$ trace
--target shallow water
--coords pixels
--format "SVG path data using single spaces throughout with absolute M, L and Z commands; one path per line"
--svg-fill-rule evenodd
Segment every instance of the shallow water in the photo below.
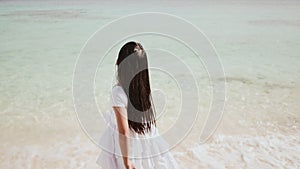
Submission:
M 189 51 L 183 48 L 177 43 L 162 37 L 143 36 L 135 38 L 142 42 L 146 50 L 159 46 L 173 52 L 191 68 L 195 71 L 195 77 L 199 87 L 199 116 L 191 133 L 172 152 L 182 168 L 202 168 L 299 168 L 299 121 L 300 71 L 299 44 L 300 40 L 299 1 L 253 1 L 249 2 L 239 1 L 203 2 L 191 1 L 186 3 L 176 2 L 170 3 L 156 1 L 152 3 L 145 2 L 126 4 L 121 2 L 97 1 L 82 2 L 30 1 L 25 3 L 21 1 L 0 1 L 0 22 L 1 43 L 0 52 L 0 117 L 1 144 L 0 149 L 0 168 L 97 168 L 95 161 L 101 150 L 83 133 L 74 111 L 72 96 L 72 78 L 75 62 L 81 48 L 92 33 L 105 24 L 122 16 L 138 12 L 152 11 L 165 12 L 185 18 L 201 29 L 210 39 L 217 49 L 224 67 L 226 78 L 226 99 L 223 118 L 214 136 L 204 144 L 198 145 L 200 133 L 209 109 L 211 98 L 211 88 L 208 77 L 204 68 Z M 179 92 L 172 80 L 160 72 L 151 71 L 153 89 L 162 89 L 166 93 L 164 103 L 160 100 L 162 92 L 156 91 L 154 95 L 158 111 L 162 116 L 157 122 L 162 133 L 171 128 L 178 114 Z M 114 60 L 119 46 L 116 46 L 104 60 L 96 76 L 96 97 L 101 111 L 108 109 L 109 89 L 114 77 Z M 162 58 L 152 56 L 153 51 L 149 51 L 150 64 L 155 65 L 163 62 Z M 188 74 L 178 71 L 174 73 L 183 78 Z M 99 126 L 100 131 L 104 126 Z

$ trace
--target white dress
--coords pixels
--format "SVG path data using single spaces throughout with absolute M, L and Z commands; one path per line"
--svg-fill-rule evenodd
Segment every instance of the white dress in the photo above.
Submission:
M 131 162 L 135 165 L 137 169 L 179 169 L 178 165 L 172 155 L 168 150 L 169 146 L 167 142 L 160 136 L 157 128 L 154 125 L 149 132 L 144 135 L 138 134 L 130 130 L 130 137 L 129 158 Z M 98 164 L 104 169 L 125 169 L 121 152 L 119 144 L 119 135 L 116 121 L 115 114 L 111 107 L 111 110 L 105 113 L 104 116 L 108 124 L 108 127 L 102 136 L 101 135 L 100 144 L 102 151 L 97 160 L 97 164 Z M 122 87 L 116 85 L 113 87 L 111 97 L 111 106 L 122 107 L 127 107 L 127 103 L 128 101 L 127 96 Z

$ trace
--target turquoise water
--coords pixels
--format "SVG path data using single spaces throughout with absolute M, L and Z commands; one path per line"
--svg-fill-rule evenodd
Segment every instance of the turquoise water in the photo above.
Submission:
M 90 36 L 103 25 L 123 16 L 140 12 L 162 12 L 176 15 L 185 19 L 192 23 L 204 32 L 214 45 L 219 54 L 227 80 L 226 91 L 226 101 L 223 120 L 216 134 L 225 134 L 225 142 L 229 151 L 238 149 L 232 144 L 238 144 L 239 136 L 244 135 L 240 141 L 251 144 L 251 136 L 255 135 L 254 144 L 263 143 L 269 136 L 282 138 L 282 134 L 290 135 L 282 143 L 288 146 L 293 144 L 298 151 L 287 150 L 282 154 L 277 154 L 278 158 L 264 158 L 271 154 L 267 147 L 265 152 L 255 151 L 259 146 L 254 146 L 253 151 L 262 156 L 262 161 L 253 161 L 253 154 L 248 156 L 248 161 L 242 161 L 237 157 L 233 159 L 236 163 L 246 165 L 256 164 L 260 167 L 265 167 L 264 161 L 279 160 L 270 167 L 297 166 L 298 159 L 293 155 L 299 153 L 299 141 L 294 138 L 299 138 L 299 109 L 297 105 L 299 101 L 300 54 L 300 22 L 299 1 L 253 1 L 249 2 L 239 1 L 205 2 L 192 1 L 188 2 L 151 2 L 144 1 L 136 3 L 101 1 L 82 1 L 78 2 L 72 1 L 61 2 L 55 1 L 30 1 L 26 2 L 18 1 L 0 1 L 0 32 L 1 36 L 0 53 L 0 98 L 0 129 L 3 134 L 1 141 L 5 146 L 1 146 L 1 164 L 7 168 L 20 168 L 23 163 L 29 165 L 27 161 L 22 161 L 24 155 L 29 162 L 40 161 L 35 165 L 49 164 L 49 168 L 77 165 L 77 169 L 95 165 L 88 158 L 96 156 L 98 149 L 90 145 L 85 149 L 78 152 L 85 152 L 84 158 L 73 152 L 83 141 L 71 141 L 72 146 L 63 146 L 62 150 L 66 155 L 67 162 L 51 163 L 51 159 L 57 160 L 62 159 L 54 155 L 56 151 L 48 146 L 55 142 L 59 146 L 79 135 L 87 140 L 79 126 L 74 112 L 72 96 L 72 77 L 75 63 L 80 50 Z M 198 140 L 197 135 L 203 124 L 209 108 L 211 94 L 208 76 L 203 66 L 197 63 L 191 53 L 176 43 L 161 37 L 142 36 L 136 38 L 148 49 L 158 45 L 175 53 L 195 71 L 197 81 L 200 88 L 199 93 L 202 99 L 200 105 L 201 113 L 192 135 L 186 141 L 187 145 L 194 145 Z M 107 109 L 109 90 L 114 74 L 114 60 L 120 44 L 108 56 L 104 61 L 96 77 L 96 97 L 102 109 Z M 152 81 L 154 88 L 161 88 L 174 95 L 165 96 L 169 101 L 165 108 L 170 112 L 175 112 L 180 100 L 172 99 L 179 95 L 173 83 L 168 83 L 167 77 L 153 71 Z M 187 153 L 191 146 L 180 145 L 174 152 L 181 165 L 187 165 L 191 162 L 179 153 Z M 170 113 L 160 121 L 162 131 L 167 130 L 174 121 L 175 113 Z M 210 168 L 211 164 L 196 159 L 204 154 L 196 149 L 192 150 L 196 153 L 195 161 L 201 162 L 202 166 Z M 154 64 L 162 61 L 150 56 L 150 62 Z M 280 140 L 276 144 L 278 151 L 282 149 Z M 215 166 L 226 166 L 226 161 L 222 161 Z M 218 142 L 213 142 L 210 148 L 214 149 Z M 49 149 L 50 154 L 42 153 L 44 149 Z M 158 109 L 163 110 L 164 106 L 158 103 Z M 204 151 L 216 155 L 205 147 Z M 30 151 L 31 147 L 36 147 L 36 151 Z M 234 140 L 230 135 L 238 135 Z M 15 152 L 14 146 L 21 149 Z M 286 158 L 286 163 L 279 161 Z M 76 157 L 75 161 L 67 161 Z M 13 163 L 10 160 L 20 160 Z M 161 97 L 158 91 L 157 98 Z M 21 145 L 11 145 L 17 143 Z

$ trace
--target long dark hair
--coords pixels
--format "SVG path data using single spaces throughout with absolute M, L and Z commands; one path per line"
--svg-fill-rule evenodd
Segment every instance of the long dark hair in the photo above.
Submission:
M 156 125 L 155 114 L 155 109 L 152 101 L 150 84 L 149 80 L 149 76 L 147 56 L 145 51 L 141 44 L 136 42 L 128 42 L 120 49 L 116 64 L 117 66 L 117 78 L 119 83 L 124 90 L 128 98 L 127 112 L 129 128 L 139 134 L 144 134 L 151 130 L 151 126 Z

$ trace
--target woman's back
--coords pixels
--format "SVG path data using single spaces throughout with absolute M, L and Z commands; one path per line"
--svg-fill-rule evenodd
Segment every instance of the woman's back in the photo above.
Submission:
M 178 169 L 178 165 L 171 154 L 165 151 L 169 150 L 169 146 L 167 142 L 161 137 L 157 128 L 153 125 L 150 131 L 143 134 L 136 133 L 135 131 L 130 130 L 130 140 L 129 157 L 135 165 L 137 169 Z M 112 108 L 111 110 L 105 113 L 105 118 L 109 126 L 106 131 L 102 136 L 100 141 L 100 145 L 104 146 L 106 150 L 102 151 L 97 161 L 98 164 L 104 168 L 113 169 L 125 169 L 123 164 L 122 153 L 118 142 L 119 136 L 115 113 Z M 120 85 L 116 85 L 112 88 L 111 99 L 111 107 L 117 106 L 122 107 L 126 107 L 128 99 L 124 91 Z
M 121 169 L 126 167 L 126 169 L 176 169 L 178 168 L 177 164 L 172 155 L 168 152 L 169 146 L 160 135 L 156 127 L 155 111 L 151 95 L 151 90 L 149 78 L 147 55 L 142 45 L 136 42 L 128 42 L 120 49 L 116 64 L 117 68 L 117 77 L 118 85 L 116 85 L 112 88 L 111 99 L 111 111 L 105 114 L 105 117 L 108 123 L 108 128 L 101 138 L 100 143 L 106 151 L 102 152 L 98 160 L 99 164 L 106 169 Z

